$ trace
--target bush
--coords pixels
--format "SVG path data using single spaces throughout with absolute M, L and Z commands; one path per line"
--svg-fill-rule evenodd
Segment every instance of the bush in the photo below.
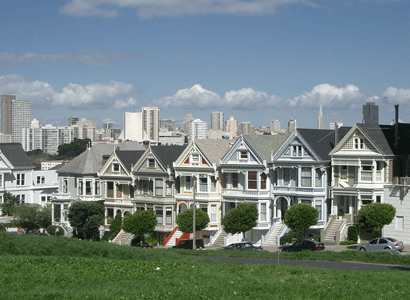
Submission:
M 296 231 L 289 231 L 289 232 L 282 236 L 280 240 L 280 244 L 283 245 L 287 243 L 292 243 L 301 239 L 302 237 L 301 233 Z
M 338 211 L 338 215 L 339 217 L 342 216 L 343 218 L 344 214 L 343 210 L 339 209 Z
M 158 240 L 154 237 L 150 237 L 152 236 L 145 238 L 145 241 L 149 244 L 153 246 L 159 245 L 158 244 Z
M 381 237 L 381 232 L 380 228 L 374 228 L 372 232 L 372 234 L 373 238 L 377 238 Z
M 64 231 L 63 228 L 56 226 L 51 225 L 47 227 L 46 230 L 47 233 L 52 236 L 62 236 L 64 235 Z M 58 230 L 58 231 L 55 230 L 59 229 Z
M 355 244 L 358 242 L 353 240 L 349 240 L 347 241 L 342 241 L 341 240 L 340 245 L 350 245 Z
M 358 229 L 359 228 L 355 225 L 348 227 L 347 237 L 349 241 L 352 241 L 357 242 L 359 233 Z

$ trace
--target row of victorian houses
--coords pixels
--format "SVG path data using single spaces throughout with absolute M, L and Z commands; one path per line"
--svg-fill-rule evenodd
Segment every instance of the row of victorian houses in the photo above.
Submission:
M 396 207 L 396 216 L 392 223 L 384 227 L 384 233 L 410 243 L 410 198 L 408 194 L 410 166 L 409 161 L 410 149 L 405 145 L 410 136 L 410 124 L 399 124 L 393 125 L 379 125 L 357 124 L 352 127 L 341 127 L 335 130 L 313 129 L 297 129 L 288 135 L 243 135 L 235 140 L 196 140 L 185 146 L 145 146 L 129 141 L 118 144 L 97 144 L 55 171 L 36 171 L 18 144 L 0 144 L 0 198 L 6 191 L 20 196 L 21 202 L 45 204 L 52 204 L 53 224 L 63 227 L 67 232 L 71 231 L 67 216 L 69 207 L 74 201 L 101 201 L 105 207 L 105 229 L 109 230 L 110 223 L 118 213 L 123 217 L 138 210 L 153 209 L 157 216 L 156 235 L 164 246 L 172 246 L 185 236 L 177 229 L 176 218 L 179 213 L 193 206 L 194 198 L 197 207 L 208 213 L 210 222 L 200 235 L 211 244 L 226 244 L 244 238 L 263 245 L 277 244 L 280 237 L 288 230 L 283 221 L 286 210 L 296 203 L 307 203 L 319 211 L 319 221 L 310 231 L 320 234 L 323 242 L 336 243 L 346 238 L 347 227 L 354 223 L 358 212 L 362 206 L 372 202 L 390 203 Z M 257 206 L 259 214 L 256 226 L 243 237 L 227 235 L 221 226 L 221 220 L 228 211 L 236 207 L 240 203 L 252 203 Z

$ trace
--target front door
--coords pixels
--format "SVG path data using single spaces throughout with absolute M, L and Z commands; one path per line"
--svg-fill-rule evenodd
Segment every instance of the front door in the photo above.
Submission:
M 288 203 L 286 199 L 282 197 L 278 199 L 278 205 L 277 214 L 279 219 L 279 216 L 282 222 L 284 221 L 284 217 L 286 212 L 288 208 Z

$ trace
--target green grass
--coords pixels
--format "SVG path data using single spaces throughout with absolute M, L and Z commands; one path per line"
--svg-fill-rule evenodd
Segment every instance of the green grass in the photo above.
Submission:
M 388 299 L 405 298 L 410 291 L 408 283 L 408 272 L 395 270 L 359 271 L 329 270 L 304 266 L 290 267 L 279 265 L 250 265 L 208 260 L 204 255 L 223 256 L 250 256 L 270 258 L 276 258 L 276 253 L 255 252 L 203 251 L 195 251 L 176 249 L 145 249 L 114 245 L 103 242 L 92 242 L 40 236 L 13 236 L 0 233 L 0 299 L 325 299 Z M 283 258 L 293 253 L 280 253 Z M 310 253 L 303 253 L 297 258 L 303 258 Z M 375 253 L 358 253 L 364 256 Z

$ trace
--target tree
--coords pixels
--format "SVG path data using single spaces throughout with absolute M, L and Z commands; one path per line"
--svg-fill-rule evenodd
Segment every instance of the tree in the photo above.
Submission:
M 8 216 L 13 215 L 13 212 L 15 208 L 19 203 L 19 201 L 18 197 L 7 192 L 3 194 L 3 202 L 4 203 L 0 204 L 0 208 L 3 215 L 7 215 Z
M 99 235 L 95 235 L 98 230 L 99 226 L 104 224 L 104 207 L 102 203 L 98 202 L 75 202 L 70 206 L 68 216 L 69 221 L 71 226 L 76 229 L 76 236 L 79 238 L 83 238 L 95 240 L 99 240 Z
M 373 231 L 375 229 L 382 230 L 383 226 L 391 223 L 396 213 L 396 209 L 392 205 L 384 203 L 371 203 L 362 207 L 359 212 L 357 217 L 357 221 L 359 226 L 369 231 Z
M 227 212 L 225 216 L 222 220 L 222 224 L 224 227 L 225 232 L 235 234 L 240 232 L 244 233 L 250 230 L 257 225 L 256 221 L 258 218 L 258 211 L 256 205 L 249 203 L 241 203 L 235 208 Z
M 112 221 L 110 225 L 110 228 L 109 239 L 113 239 L 118 234 L 121 229 L 122 223 L 122 218 L 121 213 L 117 213 L 115 217 Z
M 303 233 L 303 239 L 305 236 L 306 232 L 309 227 L 317 224 L 319 213 L 317 210 L 310 205 L 306 204 L 297 204 L 290 207 L 286 212 L 284 218 L 285 223 L 291 230 L 300 231 Z
M 193 233 L 193 209 L 188 209 L 183 212 L 178 214 L 176 221 L 179 230 L 185 233 Z M 207 213 L 200 209 L 195 209 L 195 232 L 203 229 L 207 226 L 210 221 L 209 217 Z
M 137 211 L 133 214 L 126 215 L 124 218 L 122 227 L 124 231 L 128 232 L 140 237 L 140 241 L 144 241 L 144 235 L 152 232 L 157 224 L 156 216 L 153 210 L 147 209 L 149 210 L 143 210 Z
M 28 230 L 36 230 L 40 228 L 47 228 L 51 223 L 51 207 L 49 206 L 43 207 L 37 204 L 21 204 L 14 207 L 14 216 L 16 217 L 13 223 L 18 226 L 25 228 Z
M 74 141 L 69 144 L 65 144 L 58 146 L 58 158 L 73 158 L 79 155 L 85 151 L 90 143 L 90 139 L 75 139 Z

